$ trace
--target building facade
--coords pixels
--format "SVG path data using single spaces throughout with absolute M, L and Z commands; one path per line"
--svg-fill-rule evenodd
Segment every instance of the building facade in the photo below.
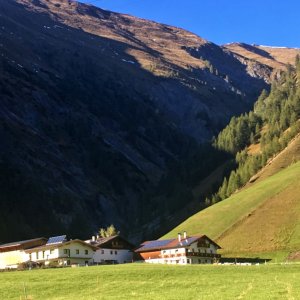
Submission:
M 46 238 L 37 238 L 35 239 L 27 240 L 9 243 L 1 245 L 0 246 L 0 269 L 16 269 L 21 264 L 28 262 L 30 258 L 29 254 L 25 252 L 26 250 L 46 244 L 47 240 Z
M 134 251 L 139 254 L 142 260 L 149 263 L 174 264 L 179 264 L 183 265 L 192 264 L 210 264 L 218 261 L 221 256 L 217 252 L 221 247 L 205 235 L 200 235 L 188 237 L 185 232 L 182 238 L 181 234 L 179 234 L 177 239 L 173 239 L 150 241 L 145 242 L 141 244 L 139 248 Z
M 105 238 L 94 237 L 93 236 L 91 240 L 87 240 L 86 242 L 98 248 L 94 253 L 93 260 L 95 264 L 119 264 L 132 262 L 133 258 L 133 252 L 134 246 L 126 240 L 118 235 Z
M 24 252 L 29 255 L 29 261 L 43 265 L 48 266 L 67 266 L 76 265 L 80 266 L 93 264 L 93 257 L 95 252 L 97 248 L 83 241 L 77 239 L 75 240 L 66 241 L 59 243 L 48 244 L 38 247 L 29 249 Z

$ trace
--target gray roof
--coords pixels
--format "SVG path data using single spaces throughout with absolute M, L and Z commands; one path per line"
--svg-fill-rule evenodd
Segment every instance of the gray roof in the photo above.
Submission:
M 1 243 L 0 248 L 12 247 L 13 246 L 18 246 L 41 240 L 45 240 L 46 241 L 47 239 L 43 237 L 39 238 L 38 238 L 27 240 L 13 242 L 2 244 Z

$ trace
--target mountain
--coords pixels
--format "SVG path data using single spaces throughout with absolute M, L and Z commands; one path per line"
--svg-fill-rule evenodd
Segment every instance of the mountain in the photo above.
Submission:
M 274 80 L 270 92 L 263 92 L 254 106 L 254 110 L 237 117 L 233 117 L 228 125 L 218 136 L 215 141 L 215 147 L 236 154 L 236 168 L 224 180 L 218 191 L 211 200 L 207 199 L 207 203 L 213 203 L 223 200 L 196 214 L 191 217 L 170 232 L 166 237 L 172 236 L 178 232 L 185 230 L 193 234 L 201 232 L 213 236 L 222 247 L 224 255 L 233 257 L 242 256 L 273 258 L 283 260 L 299 260 L 300 232 L 300 198 L 299 194 L 300 154 L 300 90 L 299 86 L 300 72 L 300 59 L 297 55 L 295 67 L 290 67 L 280 75 L 280 79 Z
M 299 259 L 300 233 L 299 221 L 300 217 L 299 179 L 300 173 L 300 163 L 297 162 L 284 169 L 279 169 L 278 172 L 255 183 L 226 199 L 194 215 L 167 234 L 164 238 L 167 238 L 185 230 L 191 235 L 196 233 L 203 232 L 215 240 L 223 248 L 222 255 L 229 257 L 255 257 L 277 259 L 282 260 L 291 259 Z M 298 136 L 298 146 L 300 141 Z
M 251 45 L 243 43 L 230 43 L 223 46 L 222 45 L 223 49 L 226 49 L 235 54 L 237 58 L 243 61 L 245 57 L 250 60 L 256 61 L 273 69 L 272 75 L 273 79 L 279 71 L 285 71 L 287 64 L 294 65 L 296 55 L 299 54 L 299 49 L 294 48 L 282 47 L 277 47 L 257 45 Z
M 192 194 L 193 187 L 226 160 L 226 155 L 205 145 L 227 123 L 231 116 L 248 111 L 263 88 L 268 88 L 272 75 L 277 69 L 277 65 L 264 64 L 261 60 L 239 54 L 225 47 L 218 46 L 182 29 L 104 10 L 88 5 L 66 0 L 13 0 L 0 2 L 0 93 L 1 97 L 0 114 L 0 192 L 0 240 L 13 240 L 21 238 L 65 232 L 72 236 L 83 237 L 100 227 L 112 223 L 126 235 L 134 235 L 138 239 L 144 236 L 154 236 L 162 228 L 170 228 L 169 216 L 175 214 L 175 224 L 185 218 L 189 212 L 184 208 L 196 198 Z M 212 189 L 213 183 L 202 193 L 207 193 Z

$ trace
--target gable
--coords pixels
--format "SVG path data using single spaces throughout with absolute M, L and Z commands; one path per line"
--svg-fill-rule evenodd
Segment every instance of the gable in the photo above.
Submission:
M 125 249 L 129 249 L 131 250 L 135 247 L 126 240 L 120 236 L 115 236 L 113 237 L 101 240 L 100 239 L 96 245 L 97 247 L 107 249 L 118 249 L 120 250 Z

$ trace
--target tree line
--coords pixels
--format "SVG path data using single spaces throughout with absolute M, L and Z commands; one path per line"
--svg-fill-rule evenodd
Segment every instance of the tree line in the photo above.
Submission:
M 297 54 L 295 67 L 288 65 L 287 70 L 278 74 L 277 78 L 273 81 L 270 91 L 263 90 L 260 96 L 254 105 L 254 109 L 248 113 L 243 114 L 238 117 L 233 117 L 225 129 L 212 141 L 215 148 L 235 155 L 236 169 L 231 172 L 229 176 L 224 178 L 223 182 L 218 191 L 209 198 L 206 199 L 206 204 L 212 204 L 221 200 L 225 199 L 248 182 L 250 178 L 266 165 L 267 161 L 286 147 L 289 142 L 300 132 L 300 58 Z M 259 144 L 260 152 L 253 154 L 249 153 L 248 148 L 251 144 Z

